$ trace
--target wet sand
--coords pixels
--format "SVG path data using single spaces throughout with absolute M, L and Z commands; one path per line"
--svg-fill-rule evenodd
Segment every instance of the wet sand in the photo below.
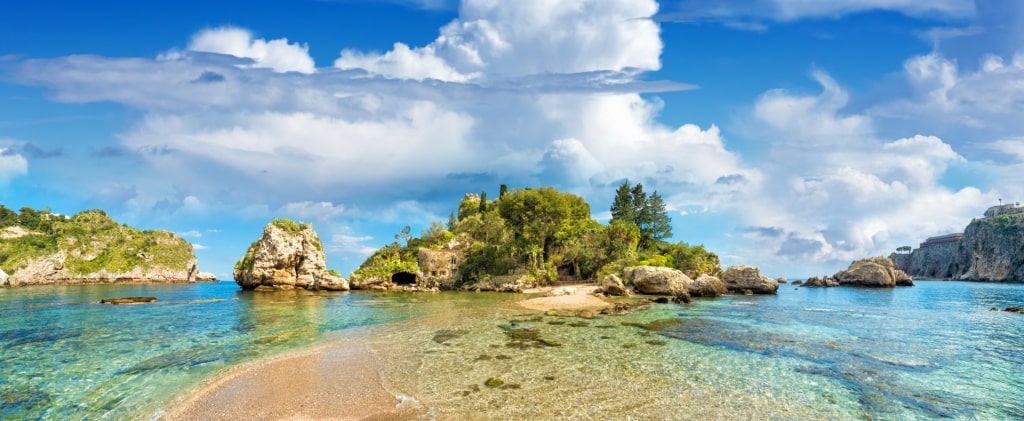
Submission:
M 370 348 L 347 342 L 334 342 L 314 348 L 250 363 L 221 376 L 178 402 L 162 419 L 167 420 L 242 420 L 265 419 L 290 420 L 352 420 L 356 419 L 383 420 L 415 418 L 419 408 L 409 407 L 383 388 L 379 364 Z

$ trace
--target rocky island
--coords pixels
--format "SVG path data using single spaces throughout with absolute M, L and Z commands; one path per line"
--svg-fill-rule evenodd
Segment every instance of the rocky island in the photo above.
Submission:
M 261 237 L 250 245 L 245 254 L 235 265 L 233 275 L 237 284 L 247 290 L 284 290 L 298 288 L 313 290 L 337 290 L 344 291 L 349 289 L 349 283 L 337 273 L 326 268 L 326 260 L 321 241 L 310 224 L 298 223 L 288 219 L 276 219 L 265 226 Z
M 171 232 L 155 230 L 141 231 L 116 222 L 101 210 L 88 210 L 69 217 L 45 210 L 39 211 L 24 207 L 17 213 L 0 205 L 0 283 L 4 286 L 105 283 L 184 283 L 202 281 L 217 281 L 212 274 L 201 273 L 191 244 Z
M 692 296 L 718 296 L 726 293 L 755 294 L 776 294 L 779 282 L 761 275 L 757 268 L 742 266 L 722 271 L 717 255 L 699 246 L 664 241 L 671 235 L 671 225 L 663 201 L 656 191 L 648 194 L 639 183 L 634 185 L 626 181 L 616 190 L 609 224 L 602 224 L 591 218 L 590 206 L 581 197 L 549 187 L 510 189 L 502 185 L 497 199 L 488 201 L 486 192 L 465 195 L 447 222 L 436 221 L 417 238 L 412 235 L 408 226 L 395 236 L 395 241 L 376 251 L 350 277 L 352 289 L 420 291 L 452 290 L 521 292 L 548 285 L 600 281 L 597 293 L 612 296 L 630 295 L 634 293 L 672 297 L 678 301 L 687 301 Z
M 990 207 L 981 218 L 976 218 L 966 227 L 963 233 L 955 233 L 928 238 L 912 251 L 905 247 L 889 256 L 897 267 L 915 278 L 951 279 L 998 282 L 1024 282 L 1024 208 L 1015 203 Z

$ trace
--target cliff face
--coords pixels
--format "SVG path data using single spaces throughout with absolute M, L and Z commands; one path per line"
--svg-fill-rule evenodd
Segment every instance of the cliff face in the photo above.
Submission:
M 326 259 L 321 242 L 310 224 L 299 224 L 286 219 L 277 219 L 266 226 L 260 239 L 251 245 L 244 256 L 236 264 L 233 275 L 236 283 L 244 289 L 292 289 L 297 287 L 307 289 L 349 290 L 349 282 L 326 269 Z
M 1024 282 L 1024 216 L 1019 214 L 994 216 L 974 220 L 965 229 L 963 238 L 959 241 L 916 249 L 910 254 L 894 254 L 890 256 L 898 268 L 917 278 L 955 279 L 1000 282 Z
M 47 214 L 32 230 L 21 226 L 9 226 L 0 230 L 0 268 L 10 274 L 2 284 L 8 286 L 100 283 L 139 283 L 146 282 L 179 283 L 212 280 L 212 275 L 200 274 L 191 244 L 172 233 L 164 231 L 141 231 L 115 222 L 101 211 L 85 211 L 70 218 Z
M 913 276 L 921 278 L 949 279 L 954 277 L 958 269 L 958 253 L 959 243 L 951 242 L 917 249 L 909 254 L 893 254 L 889 256 L 897 268 Z
M 955 277 L 959 279 L 989 281 L 1024 282 L 1024 219 L 1017 215 L 1004 215 L 974 220 L 965 230 L 964 237 L 960 243 L 957 254 L 958 271 Z

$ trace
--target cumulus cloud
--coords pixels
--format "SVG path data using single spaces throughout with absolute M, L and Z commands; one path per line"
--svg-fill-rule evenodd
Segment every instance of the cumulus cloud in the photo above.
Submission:
M 192 243 L 193 248 L 196 250 L 204 250 L 208 249 L 208 247 L 204 245 L 196 243 Z
M 216 53 L 251 59 L 254 67 L 269 68 L 277 72 L 290 72 L 311 73 L 315 72 L 314 60 L 308 55 L 308 46 L 305 44 L 289 43 L 287 38 L 275 39 L 269 41 L 262 39 L 254 39 L 252 33 L 245 29 L 230 27 L 223 27 L 203 30 L 194 36 L 188 45 L 188 49 L 192 51 Z M 200 77 L 218 79 L 217 73 L 203 73 Z
M 191 238 L 197 238 L 202 237 L 202 233 L 200 231 L 196 230 L 191 230 L 189 231 L 183 232 L 179 232 L 178 235 L 182 237 Z
M 654 0 L 557 1 L 529 0 L 510 2 L 498 2 L 486 0 L 464 0 L 461 5 L 459 18 L 441 28 L 439 37 L 426 47 L 414 48 L 397 42 L 392 50 L 383 54 L 362 53 L 344 49 L 334 66 L 344 69 L 358 68 L 387 77 L 417 79 L 431 78 L 446 81 L 489 80 L 545 73 L 574 73 L 598 70 L 622 70 L 632 68 L 654 71 L 660 67 L 659 57 L 662 46 L 658 27 L 650 18 L 657 12 L 658 6 Z
M 28 161 L 21 155 L 9 148 L 5 147 L 0 147 L 0 183 L 6 184 L 12 179 L 21 176 L 27 175 L 28 171 Z
M 819 95 L 800 95 L 781 90 L 767 92 L 756 101 L 752 114 L 764 140 L 771 142 L 769 153 L 774 163 L 762 166 L 766 178 L 773 182 L 761 184 L 754 196 L 760 205 L 744 212 L 746 220 L 754 227 L 773 227 L 767 230 L 747 231 L 758 235 L 747 236 L 787 259 L 811 263 L 840 262 L 874 254 L 885 254 L 909 239 L 921 239 L 925 236 L 957 231 L 994 197 L 994 192 L 983 193 L 972 186 L 952 191 L 940 182 L 948 167 L 964 163 L 965 159 L 940 137 L 917 134 L 892 141 L 878 138 L 874 122 L 868 115 L 847 112 L 848 93 L 823 71 L 814 71 L 813 76 L 823 87 Z

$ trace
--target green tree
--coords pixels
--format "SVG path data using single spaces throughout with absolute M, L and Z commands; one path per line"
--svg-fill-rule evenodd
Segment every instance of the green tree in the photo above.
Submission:
M 0 205 L 0 228 L 9 226 L 18 225 L 18 214 L 12 210 Z
M 540 262 L 547 263 L 553 248 L 559 244 L 556 235 L 562 225 L 580 219 L 590 219 L 589 205 L 579 196 L 560 192 L 550 187 L 542 187 L 538 189 L 514 189 L 498 202 L 498 210 L 513 235 L 513 240 L 520 251 L 528 258 L 534 259 L 534 263 Z
M 617 188 L 615 197 L 611 206 L 612 222 L 619 221 L 632 224 L 638 227 L 641 235 L 638 245 L 639 250 L 651 250 L 667 238 L 671 237 L 671 220 L 667 213 L 666 206 L 661 196 L 655 191 L 649 197 L 644 191 L 641 182 L 631 187 L 628 180 Z
M 642 233 L 641 242 L 641 247 L 645 248 L 663 242 L 663 240 L 672 236 L 671 225 L 671 220 L 667 213 L 666 206 L 661 196 L 655 190 L 645 202 L 645 211 L 642 216 L 646 219 L 641 220 L 640 228 Z
M 632 192 L 628 180 L 626 180 L 616 189 L 616 193 L 611 207 L 612 221 L 621 221 L 636 224 L 636 214 Z
M 499 190 L 499 200 L 503 197 L 508 193 L 508 189 L 507 184 L 501 184 Z
M 482 213 L 487 212 L 488 208 L 488 205 L 486 192 L 481 192 L 480 197 L 479 212 Z
M 448 219 L 446 226 L 447 230 L 450 231 L 454 232 L 458 221 L 455 215 L 454 211 L 452 211 L 449 216 Z
M 34 209 L 27 207 L 22 207 L 19 212 L 18 221 L 19 225 L 31 230 L 38 229 L 41 219 L 41 214 Z

